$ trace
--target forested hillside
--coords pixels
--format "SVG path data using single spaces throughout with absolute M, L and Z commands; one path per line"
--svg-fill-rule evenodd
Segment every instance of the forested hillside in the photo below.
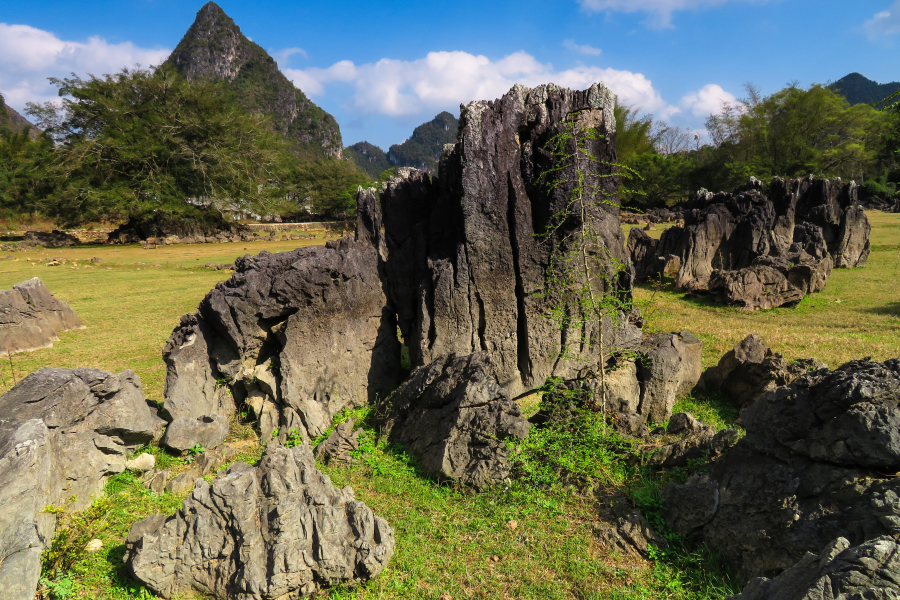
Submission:
M 894 82 L 881 84 L 869 79 L 858 73 L 851 73 L 828 86 L 829 89 L 843 96 L 852 105 L 863 103 L 868 104 L 876 104 L 900 89 L 900 82 Z

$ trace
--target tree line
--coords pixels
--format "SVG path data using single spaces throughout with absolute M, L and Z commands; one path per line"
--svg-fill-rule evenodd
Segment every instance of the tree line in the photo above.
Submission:
M 100 77 L 53 79 L 62 102 L 29 106 L 27 111 L 43 132 L 36 140 L 26 133 L 0 127 L 0 207 L 5 213 L 38 213 L 67 228 L 89 222 L 188 217 L 195 219 L 203 215 L 304 218 L 314 214 L 337 219 L 354 211 L 356 188 L 374 183 L 350 161 L 327 159 L 314 160 L 295 154 L 265 116 L 245 110 L 224 82 L 188 81 L 170 67 L 126 70 Z M 805 89 L 793 84 L 767 97 L 748 85 L 747 97 L 706 118 L 706 136 L 648 117 L 640 117 L 636 110 L 623 106 L 616 107 L 618 162 L 640 175 L 630 181 L 622 202 L 633 207 L 665 206 L 687 201 L 698 189 L 731 190 L 752 175 L 762 180 L 811 174 L 856 179 L 867 194 L 895 194 L 900 176 L 900 103 L 896 94 L 878 105 L 850 105 L 842 96 L 818 84 Z
M 867 195 L 895 195 L 900 178 L 900 116 L 896 95 L 875 105 L 862 104 L 850 105 L 843 96 L 818 84 L 805 89 L 794 84 L 765 97 L 752 85 L 746 86 L 746 97 L 733 104 L 725 104 L 719 113 L 710 115 L 706 120 L 707 141 L 699 134 L 647 117 L 639 118 L 634 110 L 624 107 L 616 108 L 619 162 L 633 169 L 641 176 L 629 182 L 630 191 L 625 194 L 624 203 L 638 208 L 671 205 L 689 200 L 697 190 L 728 191 L 741 184 L 751 175 L 766 181 L 774 177 L 833 176 L 856 180 Z
M 59 89 L 61 103 L 29 104 L 27 111 L 43 132 L 34 142 L 27 134 L 0 130 L 0 205 L 8 213 L 37 213 L 53 220 L 63 228 L 90 222 L 166 217 L 200 217 L 204 214 L 264 217 L 268 215 L 341 217 L 354 209 L 356 187 L 370 184 L 369 178 L 349 162 L 329 159 L 312 160 L 295 154 L 265 116 L 245 110 L 224 82 L 190 81 L 168 67 L 126 70 L 101 77 L 50 79 Z

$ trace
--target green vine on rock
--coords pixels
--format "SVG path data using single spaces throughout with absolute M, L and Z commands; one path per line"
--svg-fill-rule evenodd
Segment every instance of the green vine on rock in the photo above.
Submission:
M 624 250 L 612 248 L 602 234 L 604 207 L 619 207 L 618 183 L 640 176 L 630 167 L 601 159 L 594 151 L 607 137 L 597 129 L 596 111 L 580 110 L 569 114 L 560 131 L 547 141 L 542 150 L 552 163 L 537 179 L 550 196 L 564 196 L 563 207 L 552 216 L 547 230 L 539 235 L 550 247 L 550 262 L 542 295 L 550 301 L 549 316 L 563 333 L 559 359 L 585 361 L 583 372 L 589 394 L 600 398 L 600 406 L 605 413 L 607 406 L 607 360 L 621 350 L 610 345 L 603 323 L 608 322 L 611 331 L 622 326 L 635 307 L 630 290 L 619 282 L 629 267 L 619 256 Z M 576 348 L 565 340 L 575 331 L 581 331 Z

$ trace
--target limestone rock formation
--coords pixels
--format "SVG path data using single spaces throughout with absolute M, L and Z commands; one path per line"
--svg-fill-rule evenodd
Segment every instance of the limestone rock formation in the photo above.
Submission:
M 164 353 L 167 369 L 165 408 L 171 421 L 164 443 L 179 449 L 193 446 L 209 428 L 220 433 L 228 429 L 214 429 L 235 410 L 235 401 L 246 404 L 257 417 L 263 438 L 268 440 L 279 427 L 282 440 L 293 431 L 313 438 L 328 428 L 334 415 L 347 406 L 358 406 L 395 386 L 399 378 L 400 347 L 396 337 L 396 317 L 385 308 L 387 303 L 380 278 L 381 219 L 378 204 L 362 193 L 356 238 L 347 237 L 320 247 L 309 247 L 290 252 L 238 258 L 233 278 L 217 285 L 203 301 L 195 315 L 184 317 L 170 338 Z M 203 447 L 213 447 L 225 437 L 221 434 Z
M 172 421 L 168 438 L 235 409 L 222 394 L 223 384 L 257 416 L 264 439 L 278 428 L 282 437 L 295 430 L 312 437 L 322 433 L 339 410 L 376 397 L 397 385 L 400 369 L 399 329 L 414 368 L 424 366 L 443 356 L 489 352 L 499 383 L 511 397 L 542 384 L 548 376 L 578 377 L 585 366 L 584 355 L 592 350 L 582 339 L 599 339 L 600 331 L 561 330 L 546 317 L 553 300 L 540 293 L 545 285 L 552 247 L 580 227 L 580 218 L 570 218 L 545 242 L 536 238 L 569 200 L 578 179 L 572 167 L 557 173 L 563 182 L 551 190 L 541 182 L 541 173 L 557 166 L 544 150 L 550 139 L 574 124 L 600 134 L 585 148 L 601 161 L 615 162 L 614 95 L 599 84 L 579 93 L 549 85 L 530 89 L 518 85 L 497 102 L 473 102 L 463 108 L 457 144 L 445 147 L 438 178 L 405 167 L 380 190 L 359 191 L 356 238 L 281 254 L 238 259 L 235 276 L 215 288 L 201 304 L 195 317 L 188 317 L 173 333 L 165 352 L 167 364 L 166 408 Z M 615 178 L 602 176 L 615 168 L 604 163 L 588 179 L 599 191 L 586 211 L 585 221 L 612 257 L 603 262 L 613 279 L 596 292 L 630 295 L 631 273 L 614 273 L 613 260 L 624 261 L 623 239 L 615 203 Z M 602 323 L 605 356 L 622 349 L 638 349 L 642 337 L 633 315 L 621 314 Z M 192 441 L 188 434 L 178 446 Z
M 602 544 L 627 553 L 636 553 L 645 558 L 650 558 L 650 546 L 664 550 L 668 547 L 667 542 L 654 531 L 641 513 L 620 490 L 597 487 L 593 492 L 597 501 L 595 505 L 599 519 L 594 528 Z
M 856 185 L 835 179 L 808 178 L 786 181 L 776 178 L 764 194 L 762 183 L 754 178 L 731 194 L 699 191 L 690 211 L 684 212 L 685 228 L 671 227 L 658 243 L 632 231 L 628 249 L 637 279 L 648 279 L 661 274 L 664 265 L 679 265 L 674 285 L 679 289 L 694 292 L 711 292 L 718 301 L 741 305 L 749 311 L 796 303 L 805 296 L 823 289 L 833 267 L 863 267 L 868 257 L 870 227 L 863 209 L 858 205 Z
M 334 462 L 346 464 L 352 462 L 351 452 L 358 449 L 360 445 L 359 439 L 364 430 L 354 429 L 355 421 L 351 418 L 338 425 L 330 435 L 316 447 L 315 457 L 327 464 Z
M 900 420 L 900 359 L 883 362 L 853 361 L 833 371 L 823 369 L 804 374 L 788 385 L 769 391 L 740 414 L 748 434 L 712 466 L 711 472 L 694 475 L 683 485 L 668 485 L 663 491 L 669 522 L 678 533 L 698 536 L 721 553 L 744 577 L 772 577 L 802 559 L 807 552 L 817 552 L 839 536 L 856 546 L 884 535 L 900 535 L 900 484 L 892 475 L 900 466 Z
M 839 538 L 823 549 L 818 555 L 810 553 L 774 579 L 758 578 L 751 580 L 740 595 L 733 596 L 727 600 L 851 600 L 864 599 L 895 600 L 900 598 L 900 549 L 896 540 L 890 537 L 881 537 L 853 547 L 847 539 Z
M 0 588 L 8 600 L 33 600 L 41 568 L 40 553 L 50 545 L 56 524 L 55 514 L 43 511 L 47 505 L 66 506 L 68 510 L 82 510 L 91 504 L 92 496 L 101 493 L 106 477 L 125 470 L 127 454 L 137 446 L 148 443 L 159 436 L 163 422 L 151 410 L 145 401 L 138 377 L 130 370 L 116 375 L 93 369 L 55 369 L 47 367 L 28 376 L 0 398 L 0 515 Z
M 641 383 L 641 399 L 638 412 L 653 422 L 660 423 L 666 420 L 672 413 L 672 408 L 678 398 L 691 392 L 697 384 L 702 374 L 702 342 L 687 331 L 679 334 L 655 334 L 643 341 L 640 351 L 641 359 L 638 363 L 638 378 Z
M 38 349 L 52 346 L 52 342 L 58 340 L 57 334 L 63 331 L 84 328 L 83 324 L 70 305 L 54 297 L 39 278 L 35 278 L 13 286 L 13 290 L 0 291 L 0 353 L 13 353 Z
M 750 405 L 766 392 L 788 384 L 808 372 L 825 368 L 825 364 L 813 359 L 805 359 L 789 362 L 765 345 L 758 334 L 749 335 L 721 358 L 717 366 L 709 368 L 703 373 L 702 386 L 710 390 L 720 390 L 726 393 L 737 406 L 742 408 Z
M 478 489 L 504 481 L 510 472 L 509 451 L 504 442 L 510 439 L 524 439 L 529 429 L 529 422 L 522 417 L 518 404 L 509 398 L 494 376 L 490 358 L 486 352 L 463 356 L 447 355 L 413 371 L 408 380 L 386 400 L 386 413 L 382 420 L 382 431 L 392 443 L 402 444 L 427 473 L 439 478 L 456 480 Z
M 299 151 L 315 156 L 340 158 L 343 146 L 339 127 L 333 116 L 318 107 L 281 72 L 274 59 L 261 47 L 243 35 L 239 27 L 213 2 L 208 2 L 199 11 L 195 21 L 164 64 L 173 65 L 176 70 L 190 80 L 200 78 L 227 82 L 246 109 L 270 116 L 277 131 L 294 144 Z
M 560 359 L 560 349 L 578 355 L 580 339 L 597 337 L 597 332 L 562 331 L 546 318 L 550 301 L 538 292 L 544 288 L 552 247 L 580 227 L 580 218 L 572 217 L 546 241 L 535 236 L 548 231 L 553 217 L 569 203 L 577 177 L 572 166 L 557 174 L 563 184 L 549 191 L 540 176 L 555 164 L 544 147 L 571 122 L 578 127 L 594 129 L 599 135 L 585 149 L 600 161 L 598 174 L 590 176 L 588 184 L 612 203 L 593 201 L 588 207 L 586 223 L 614 258 L 624 261 L 624 243 L 615 203 L 616 179 L 600 176 L 613 171 L 615 152 L 614 96 L 599 84 L 579 93 L 549 85 L 532 89 L 516 86 L 495 102 L 472 102 L 462 109 L 456 145 L 446 145 L 436 181 L 428 186 L 413 170 L 401 170 L 401 177 L 387 186 L 383 193 L 389 296 L 414 366 L 423 366 L 442 355 L 490 352 L 499 382 L 513 396 L 540 385 L 548 376 L 577 377 L 585 362 Z M 616 328 L 610 320 L 604 326 L 607 347 L 637 347 L 641 332 L 623 316 L 624 325 Z M 623 272 L 604 293 L 630 293 L 631 278 Z
M 174 516 L 155 515 L 134 524 L 126 540 L 126 560 L 133 575 L 157 595 L 167 599 L 200 593 L 217 597 L 246 600 L 309 597 L 326 588 L 370 580 L 383 571 L 394 551 L 394 532 L 387 522 L 355 498 L 351 488 L 338 489 L 316 469 L 310 446 L 303 444 L 289 449 L 278 445 L 269 447 L 256 467 L 237 462 L 211 484 L 198 478 L 194 490 Z

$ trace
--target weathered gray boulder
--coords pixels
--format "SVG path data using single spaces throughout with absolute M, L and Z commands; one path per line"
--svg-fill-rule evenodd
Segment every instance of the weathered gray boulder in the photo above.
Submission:
M 13 353 L 38 349 L 52 346 L 52 342 L 58 340 L 57 334 L 63 331 L 85 327 L 74 311 L 69 305 L 53 296 L 39 278 L 34 278 L 25 282 L 14 285 L 11 291 L 6 290 L 0 291 L 0 353 Z
M 833 267 L 864 266 L 868 256 L 870 227 L 862 207 L 857 204 L 857 185 L 835 179 L 807 178 L 786 181 L 775 177 L 765 194 L 762 184 L 754 178 L 731 194 L 699 191 L 690 212 L 685 212 L 686 227 L 668 229 L 658 243 L 639 233 L 632 234 L 627 248 L 638 280 L 645 279 L 677 267 L 676 288 L 692 292 L 711 292 L 718 301 L 743 305 L 748 310 L 771 308 L 797 302 L 804 296 L 822 290 Z
M 8 600 L 33 600 L 41 568 L 40 556 L 52 539 L 56 523 L 55 515 L 43 509 L 49 505 L 65 506 L 70 510 L 82 510 L 91 504 L 93 496 L 100 495 L 106 478 L 125 469 L 126 457 L 136 446 L 148 443 L 160 434 L 163 421 L 155 416 L 145 401 L 138 378 L 131 370 L 115 375 L 92 369 L 53 369 L 48 367 L 29 375 L 0 398 L 0 516 L 0 588 Z
M 764 344 L 757 333 L 748 336 L 722 357 L 717 366 L 708 368 L 702 375 L 702 386 L 710 390 L 720 390 L 726 393 L 737 406 L 742 408 L 750 405 L 766 392 L 788 384 L 808 372 L 825 368 L 825 364 L 813 359 L 805 359 L 789 362 Z
M 662 423 L 671 416 L 673 406 L 678 398 L 691 392 L 698 383 L 702 373 L 702 342 L 693 335 L 684 331 L 679 334 L 654 334 L 642 342 L 637 376 L 641 384 L 641 398 L 638 412 L 651 422 Z
M 729 600 L 894 600 L 900 598 L 900 549 L 896 540 L 890 537 L 881 537 L 853 547 L 846 538 L 838 538 L 818 554 L 807 554 L 797 563 L 773 579 L 755 578 L 746 585 L 742 594 L 730 597 Z
M 710 428 L 705 430 L 690 432 L 681 439 L 652 450 L 648 454 L 646 463 L 655 467 L 668 468 L 687 466 L 691 460 L 714 459 L 736 444 L 740 436 L 736 429 L 724 429 L 717 433 Z
M 629 232 L 626 245 L 626 251 L 634 268 L 635 280 L 640 281 L 644 281 L 653 277 L 659 273 L 657 254 L 657 247 L 660 240 L 653 239 L 641 229 L 637 227 L 633 227 Z
M 201 478 L 179 512 L 171 517 L 156 515 L 135 523 L 126 540 L 127 563 L 134 576 L 158 596 L 170 598 L 200 594 L 244 600 L 309 597 L 323 589 L 343 584 L 352 584 L 373 579 L 384 569 L 394 552 L 394 534 L 390 526 L 363 503 L 354 499 L 352 488 L 336 489 L 316 468 L 310 446 L 303 444 L 289 449 L 278 445 L 270 446 L 256 467 L 237 462 L 210 485 Z
M 645 558 L 649 558 L 651 554 L 650 547 L 664 550 L 668 547 L 667 542 L 654 531 L 641 513 L 620 490 L 598 487 L 593 490 L 596 500 L 595 507 L 599 520 L 593 527 L 603 545 L 627 553 L 635 553 Z
M 426 366 L 415 369 L 405 383 L 387 399 L 382 431 L 392 443 L 401 443 L 410 454 L 418 459 L 424 471 L 435 477 L 456 480 L 478 489 L 504 481 L 510 473 L 509 450 L 504 442 L 509 439 L 525 439 L 530 425 L 522 416 L 518 404 L 510 399 L 493 374 L 491 359 L 487 352 L 463 356 L 451 355 L 439 358 Z
M 883 363 L 853 361 L 834 371 L 822 370 L 807 373 L 788 385 L 768 392 L 740 414 L 748 434 L 711 466 L 711 471 L 690 478 L 685 485 L 668 485 L 663 491 L 669 522 L 678 533 L 697 536 L 720 552 L 744 577 L 771 577 L 793 565 L 808 552 L 816 552 L 839 536 L 857 545 L 884 535 L 900 535 L 900 482 L 891 476 L 900 466 L 897 439 L 900 392 L 900 359 Z
M 185 317 L 172 335 L 163 354 L 167 363 L 166 410 L 173 421 L 164 443 L 180 450 L 200 442 L 206 449 L 220 443 L 228 429 L 222 425 L 235 410 L 235 403 L 245 403 L 257 418 L 264 440 L 279 428 L 282 441 L 294 431 L 304 437 L 317 436 L 328 428 L 334 415 L 347 406 L 358 406 L 397 385 L 400 371 L 400 346 L 396 336 L 396 315 L 387 309 L 380 262 L 382 252 L 380 208 L 374 193 L 360 193 L 357 234 L 325 245 L 276 254 L 262 253 L 237 259 L 233 278 L 217 285 L 202 302 L 196 314 Z
M 708 205 L 689 220 L 682 236 L 680 249 L 681 267 L 675 281 L 676 288 L 691 291 L 708 290 L 709 280 L 715 271 L 734 271 L 750 266 L 754 258 L 768 255 L 773 247 L 770 235 L 776 218 L 774 205 L 761 192 L 757 186 L 748 186 L 733 195 L 719 194 L 705 199 Z

